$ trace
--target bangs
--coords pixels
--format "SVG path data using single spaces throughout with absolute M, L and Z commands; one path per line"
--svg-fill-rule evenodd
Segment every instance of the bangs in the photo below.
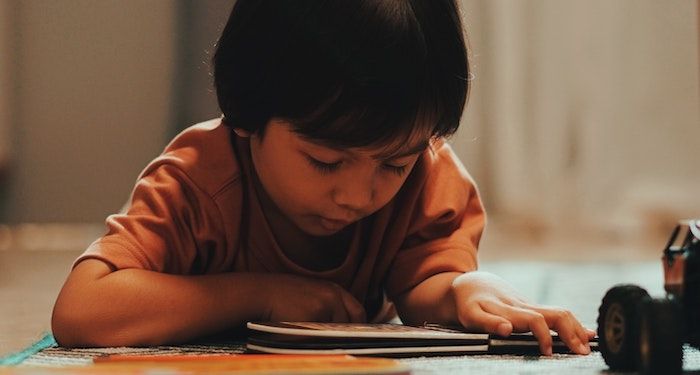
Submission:
M 292 124 L 293 131 L 303 137 L 336 148 L 355 148 L 378 147 L 385 148 L 389 152 L 394 152 L 411 143 L 415 143 L 418 138 L 423 139 L 446 135 L 438 125 L 440 118 L 438 109 L 431 103 L 394 102 L 392 107 L 378 101 L 367 103 L 365 107 L 353 107 L 357 104 L 352 101 L 346 104 L 341 95 L 328 103 L 324 103 L 319 110 L 304 118 L 298 119 L 284 119 Z

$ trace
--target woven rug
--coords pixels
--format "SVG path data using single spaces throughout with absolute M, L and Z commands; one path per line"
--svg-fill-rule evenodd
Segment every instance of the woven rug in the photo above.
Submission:
M 211 354 L 237 354 L 245 352 L 245 341 L 206 343 L 172 346 L 132 347 L 97 348 L 63 348 L 58 345 L 51 334 L 46 334 L 43 338 L 21 352 L 0 359 L 0 366 L 46 366 L 50 367 L 71 366 L 91 366 L 94 358 L 112 354 L 133 355 L 188 355 Z
M 510 355 L 478 355 L 439 357 L 421 357 L 398 359 L 411 368 L 411 373 L 417 375 L 440 374 L 506 373 L 521 374 L 563 373 L 572 374 L 615 374 L 608 370 L 600 354 L 595 352 L 586 356 L 556 354 L 550 357 Z M 52 335 L 49 334 L 22 352 L 0 359 L 0 365 L 25 367 L 30 366 L 46 367 L 91 366 L 94 358 L 111 354 L 132 355 L 160 355 L 164 356 L 183 355 L 226 354 L 244 353 L 246 344 L 241 341 L 236 341 L 213 343 L 204 343 L 175 346 L 160 346 L 140 348 L 132 347 L 74 349 L 58 347 Z M 700 368 L 700 351 L 686 346 L 684 352 L 684 369 L 696 374 Z
M 202 343 L 174 346 L 132 347 L 88 348 L 67 348 L 59 347 L 51 334 L 46 334 L 43 338 L 21 352 L 0 359 L 0 366 L 47 366 L 51 367 L 70 366 L 92 365 L 94 358 L 113 354 L 128 355 L 161 355 L 165 356 L 180 355 L 227 354 L 236 354 L 245 352 L 245 341 L 236 341 L 209 343 Z

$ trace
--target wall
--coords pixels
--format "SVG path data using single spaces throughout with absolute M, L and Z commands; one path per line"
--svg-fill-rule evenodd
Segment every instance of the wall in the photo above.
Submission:
M 178 60 L 174 92 L 174 118 L 171 136 L 190 125 L 204 120 L 220 116 L 217 100 L 213 88 L 210 63 L 214 53 L 216 42 L 226 22 L 235 1 L 227 0 L 202 0 L 194 1 L 180 0 L 178 4 Z
M 683 1 L 626 0 L 622 1 L 532 0 L 525 2 L 502 0 L 478 1 L 464 0 L 463 5 L 469 29 L 476 77 L 463 131 L 455 141 L 455 146 L 479 181 L 492 216 L 537 230 L 565 231 L 567 235 L 580 236 L 587 230 L 639 234 L 641 229 L 666 231 L 678 218 L 700 216 L 700 202 L 697 198 L 700 176 L 697 172 L 697 150 L 700 137 L 700 85 L 698 57 L 698 2 Z
M 10 151 L 10 125 L 12 121 L 13 107 L 11 100 L 12 96 L 8 93 L 13 90 L 13 67 L 11 63 L 13 60 L 7 57 L 13 49 L 14 33 L 13 18 L 11 13 L 13 9 L 7 0 L 0 0 L 0 188 L 2 185 L 4 172 L 7 167 Z
M 11 49 L 10 61 L 16 68 L 15 74 L 16 90 L 3 91 L 3 101 L 13 103 L 13 123 L 10 131 L 12 154 L 7 179 L 1 182 L 5 191 L 0 212 L 0 222 L 93 222 L 103 220 L 106 215 L 117 210 L 127 198 L 136 177 L 145 164 L 161 150 L 167 139 L 172 111 L 172 92 L 175 50 L 174 42 L 176 5 L 174 1 L 104 0 L 74 0 L 52 1 L 28 0 L 2 2 L 4 11 L 14 15 L 15 49 Z M 9 134 L 5 126 L 3 135 Z M 7 48 L 1 52 L 7 56 Z

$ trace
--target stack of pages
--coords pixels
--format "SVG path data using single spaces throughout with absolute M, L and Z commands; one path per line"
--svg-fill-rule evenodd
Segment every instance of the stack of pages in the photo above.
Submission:
M 538 343 L 531 333 L 514 334 L 504 337 L 482 333 L 472 333 L 456 328 L 428 324 L 419 327 L 396 324 L 322 323 L 310 322 L 251 322 L 247 324 L 249 330 L 247 347 L 248 351 L 262 353 L 309 354 L 342 354 L 388 356 L 397 357 L 435 355 L 451 355 L 505 353 L 512 354 L 535 355 L 539 353 Z M 553 352 L 558 353 L 570 353 L 567 347 L 553 332 Z M 597 340 L 593 340 L 590 344 L 592 350 L 597 350 Z

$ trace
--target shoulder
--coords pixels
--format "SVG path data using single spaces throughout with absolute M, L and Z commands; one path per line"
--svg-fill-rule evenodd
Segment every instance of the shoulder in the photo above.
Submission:
M 141 177 L 144 177 L 159 169 L 166 168 L 175 168 L 201 190 L 213 197 L 228 186 L 240 180 L 241 170 L 240 163 L 233 149 L 231 138 L 231 130 L 222 123 L 221 119 L 213 119 L 189 127 L 176 136 L 166 147 L 162 154 L 152 161 L 142 173 Z
M 439 224 L 438 221 L 443 220 L 451 221 L 461 216 L 465 209 L 472 204 L 481 205 L 476 184 L 448 143 L 443 139 L 437 139 L 424 151 L 397 199 L 401 203 L 395 206 L 402 210 L 410 210 L 412 221 L 411 227 L 415 229 L 423 226 L 427 223 Z
M 432 142 L 424 154 L 424 157 L 428 165 L 431 169 L 442 168 L 448 166 L 453 167 L 454 171 L 467 178 L 471 179 L 466 169 L 448 142 L 443 138 L 438 138 Z
M 443 138 L 439 138 L 432 141 L 429 146 L 423 153 L 420 158 L 420 162 L 416 165 L 417 170 L 415 174 L 419 176 L 417 181 L 412 181 L 425 187 L 438 186 L 443 189 L 450 186 L 461 186 L 469 188 L 474 184 L 474 180 L 447 141 Z

